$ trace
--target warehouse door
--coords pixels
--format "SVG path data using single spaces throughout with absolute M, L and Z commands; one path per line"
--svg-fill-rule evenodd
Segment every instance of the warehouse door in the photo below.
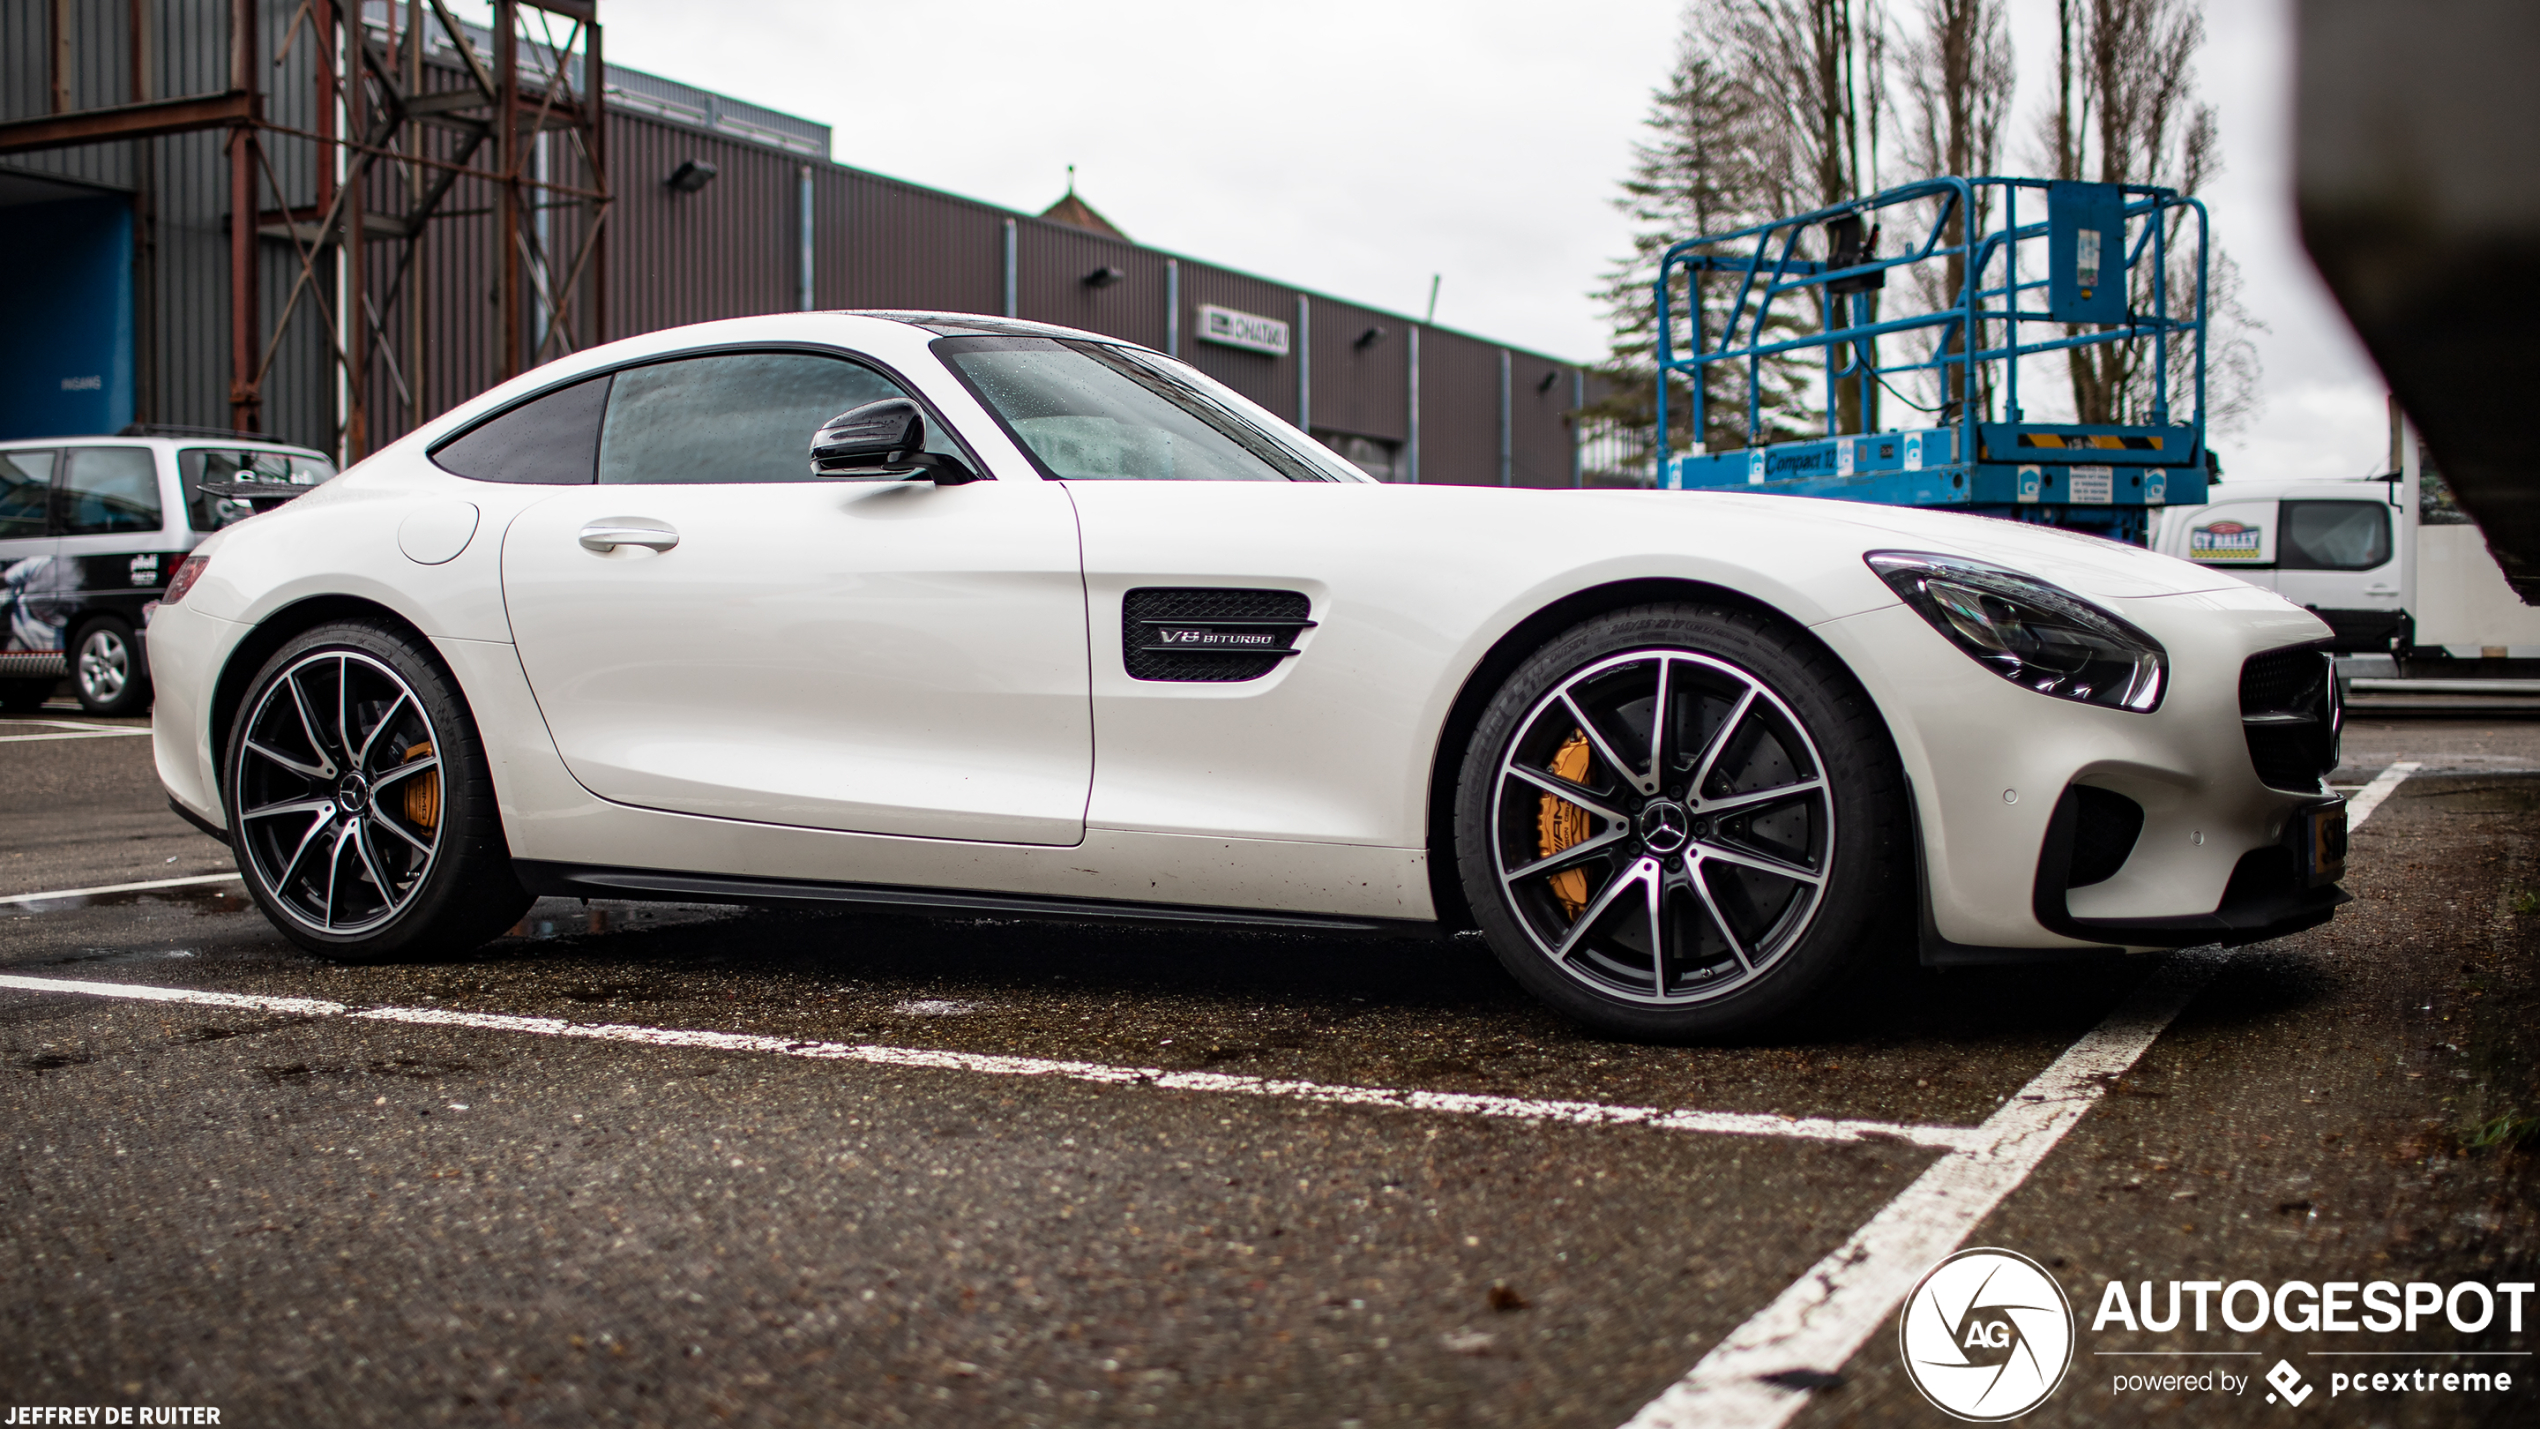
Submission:
M 12 203 L 12 190 L 0 188 L 0 270 L 8 284 L 7 342 L 0 342 L 0 439 L 111 434 L 131 421 L 134 409 L 134 318 L 131 208 L 123 197 L 54 198 L 60 189 L 48 185 L 41 191 L 50 201 Z

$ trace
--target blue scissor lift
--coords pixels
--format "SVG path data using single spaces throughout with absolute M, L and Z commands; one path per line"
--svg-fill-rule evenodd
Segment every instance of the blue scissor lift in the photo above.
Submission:
M 2201 203 L 2159 187 L 1999 177 L 1940 177 L 1772 223 L 1690 239 L 1666 250 L 1657 282 L 1658 430 L 1667 433 L 1670 387 L 1690 388 L 1693 433 L 1705 432 L 1711 388 L 1723 363 L 1743 366 L 1749 434 L 1763 429 L 1761 378 L 1766 360 L 1814 351 L 1822 364 L 1826 434 L 1717 452 L 1662 453 L 1657 478 L 1662 489 L 1730 489 L 1969 510 L 2146 544 L 2153 508 L 2205 501 L 2210 462 L 2204 440 L 2206 215 Z M 2152 396 L 2142 425 L 2051 424 L 2026 421 L 2020 398 L 2020 358 L 2106 344 L 2133 344 L 2151 370 Z M 1945 263 L 1961 255 L 1964 279 L 1949 306 L 1884 319 L 1876 313 L 1889 271 Z M 2169 230 L 2193 217 L 2195 290 L 2190 316 L 2171 316 Z M 1903 408 L 1926 425 L 1853 433 L 1838 431 L 1847 387 L 1856 413 Z M 2181 420 L 2168 381 L 2173 344 L 2193 343 L 2193 385 Z M 1893 378 L 1936 372 L 1941 393 L 1969 394 L 1921 412 Z M 1876 256 L 1884 216 L 1922 235 L 1888 257 Z M 1692 283 L 1708 284 L 1725 309 L 1686 301 Z M 1823 259 L 1800 256 L 1814 231 L 1823 230 Z M 1949 242 L 1952 216 L 1964 216 L 1964 242 Z M 1999 224 L 1979 223 L 1979 196 Z

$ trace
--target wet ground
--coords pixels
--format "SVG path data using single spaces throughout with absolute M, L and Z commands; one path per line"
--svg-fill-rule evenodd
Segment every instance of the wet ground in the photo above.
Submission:
M 52 710 L 54 722 L 0 721 L 0 899 L 0 975 L 295 1001 L 258 1007 L 0 986 L 0 1389 L 12 1405 L 216 1405 L 223 1424 L 1625 1424 L 1879 1215 L 1979 1128 L 2173 959 L 1889 976 L 1854 990 L 1805 1035 L 1739 1048 L 1652 1048 L 1599 1041 L 1535 1006 L 1471 939 L 1420 942 L 546 900 L 496 945 L 448 962 L 366 970 L 317 962 L 278 938 L 229 881 L 27 900 L 20 896 L 225 874 L 228 850 L 167 814 L 144 737 Z M 2349 907 L 2326 929 L 2231 953 L 2137 1060 L 2093 1084 L 2086 1112 L 1963 1241 L 2018 1250 L 2051 1270 L 2076 1314 L 2070 1372 L 2024 1423 L 2263 1422 L 2268 1369 L 2282 1360 L 2325 1397 L 2331 1372 L 2437 1366 L 2511 1374 L 2506 1392 L 2343 1392 L 2304 1411 L 2388 1425 L 2540 1421 L 2539 1297 L 2472 1334 L 2435 1319 L 2395 1334 L 2095 1327 L 2108 1281 L 2521 1283 L 2537 1278 L 2534 933 L 2540 933 L 2540 724 L 2389 719 L 2351 725 L 2342 784 L 2419 763 L 2354 837 Z M 1906 1379 L 1891 1313 L 1862 1345 L 1733 1423 L 1946 1424 Z M 2114 1389 L 2147 1369 L 2240 1378 L 2244 1391 Z

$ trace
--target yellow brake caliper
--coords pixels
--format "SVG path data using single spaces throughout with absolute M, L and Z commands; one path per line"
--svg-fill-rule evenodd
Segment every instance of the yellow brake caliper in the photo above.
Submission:
M 1592 831 L 1588 811 L 1549 793 L 1540 798 L 1538 818 L 1539 857 L 1550 857 L 1587 839 Z M 1583 730 L 1575 730 L 1550 761 L 1550 773 L 1573 784 L 1585 785 L 1590 765 L 1590 745 Z M 1573 867 L 1550 875 L 1546 882 L 1568 917 L 1575 919 L 1584 910 L 1589 895 L 1586 869 Z
M 437 826 L 440 809 L 440 787 L 439 770 L 428 770 L 408 781 L 404 792 L 403 807 L 407 818 L 415 824 L 428 829 Z M 408 762 L 432 754 L 433 746 L 428 742 L 414 745 L 406 750 L 404 759 Z

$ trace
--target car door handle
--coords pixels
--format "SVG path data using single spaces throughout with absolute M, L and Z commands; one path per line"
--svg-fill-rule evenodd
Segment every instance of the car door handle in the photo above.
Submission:
M 658 552 L 667 552 L 678 544 L 680 538 L 676 530 L 665 523 L 643 517 L 617 517 L 598 520 L 586 525 L 579 534 L 579 543 L 585 549 L 602 554 L 609 554 L 621 546 L 639 546 Z
M 2394 585 L 2375 584 L 2364 587 L 2364 594 L 2378 596 L 2387 596 L 2399 594 L 2399 588 Z

